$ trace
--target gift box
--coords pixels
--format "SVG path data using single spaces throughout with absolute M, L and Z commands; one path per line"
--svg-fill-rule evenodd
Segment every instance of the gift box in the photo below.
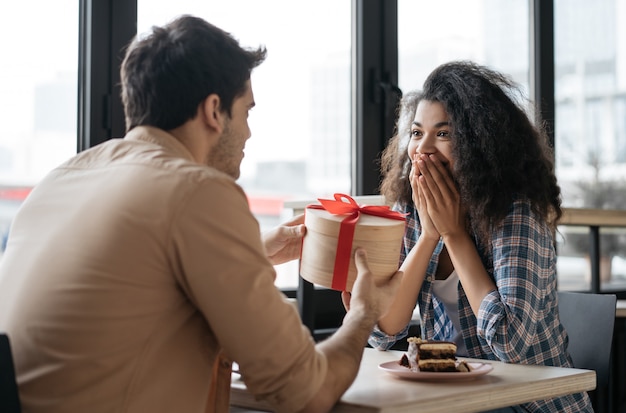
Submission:
M 377 206 L 358 205 L 350 196 L 343 194 L 334 194 L 335 200 L 319 199 L 321 205 L 313 204 L 305 207 L 305 225 L 307 230 L 303 240 L 300 263 L 300 275 L 306 280 L 314 284 L 340 291 L 350 291 L 357 275 L 356 266 L 354 262 L 354 253 L 357 246 L 366 249 L 370 270 L 376 278 L 388 278 L 398 270 L 401 246 L 406 224 L 405 215 L 391 210 L 386 206 Z

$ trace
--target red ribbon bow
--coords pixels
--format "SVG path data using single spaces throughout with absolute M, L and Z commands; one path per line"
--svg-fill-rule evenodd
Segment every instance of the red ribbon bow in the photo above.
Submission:
M 314 204 L 307 206 L 307 208 L 318 209 L 323 209 L 335 215 L 339 215 L 350 214 L 341 221 L 333 273 L 331 289 L 342 291 L 346 288 L 352 249 L 352 242 L 357 221 L 362 213 L 387 218 L 405 221 L 406 215 L 392 210 L 387 206 L 379 206 L 367 205 L 359 206 L 353 198 L 348 195 L 336 193 L 333 200 L 325 199 L 318 199 L 321 205 Z

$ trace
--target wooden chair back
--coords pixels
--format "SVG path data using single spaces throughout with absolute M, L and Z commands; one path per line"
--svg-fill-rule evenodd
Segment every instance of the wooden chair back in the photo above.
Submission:
M 232 362 L 220 353 L 213 367 L 211 383 L 209 390 L 209 395 L 206 408 L 206 413 L 228 413 L 230 410 L 230 390 L 231 384 Z

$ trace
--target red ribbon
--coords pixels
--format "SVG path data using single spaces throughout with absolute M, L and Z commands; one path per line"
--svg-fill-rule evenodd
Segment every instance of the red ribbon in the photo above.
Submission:
M 342 291 L 346 288 L 352 249 L 352 244 L 356 225 L 361 213 L 387 218 L 405 221 L 406 215 L 392 210 L 387 206 L 379 206 L 367 205 L 359 206 L 353 198 L 345 194 L 335 193 L 334 200 L 322 199 L 318 199 L 321 205 L 312 204 L 307 206 L 307 208 L 316 209 L 323 209 L 334 215 L 339 215 L 350 214 L 343 219 L 340 225 L 336 255 L 333 272 L 332 289 Z

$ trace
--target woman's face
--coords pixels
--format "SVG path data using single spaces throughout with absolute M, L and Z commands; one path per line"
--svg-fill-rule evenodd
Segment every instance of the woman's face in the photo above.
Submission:
M 435 155 L 451 172 L 454 162 L 452 155 L 452 145 L 450 133 L 451 129 L 448 116 L 441 103 L 432 101 L 422 100 L 418 104 L 413 122 L 411 126 L 411 131 L 409 143 L 407 148 L 410 159 L 413 159 L 415 154 Z

